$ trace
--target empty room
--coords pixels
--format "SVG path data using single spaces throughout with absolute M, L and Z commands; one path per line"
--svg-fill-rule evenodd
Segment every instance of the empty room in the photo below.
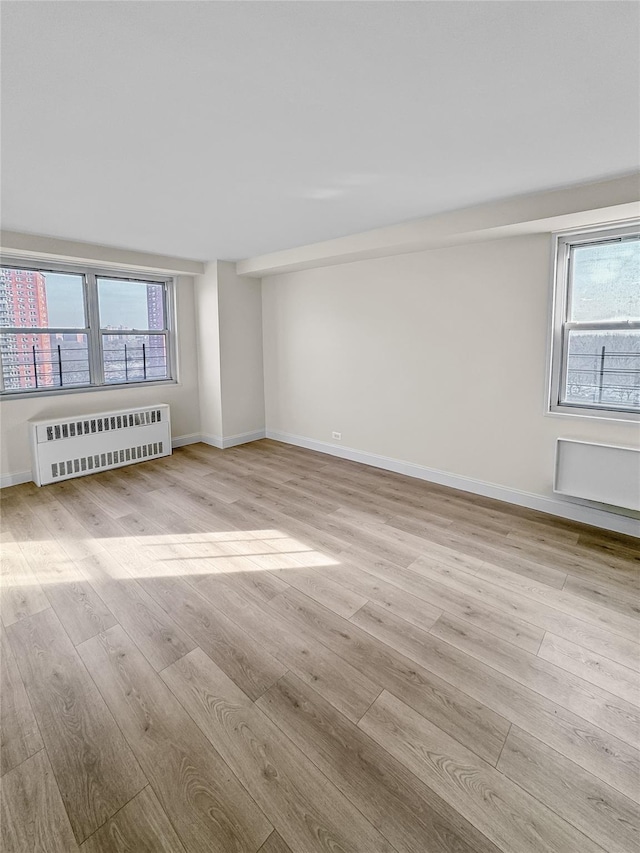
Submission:
M 342 3 L 322 0 L 7 0 L 0 3 L 2 50 L 0 304 L 0 848 L 3 853 L 639 853 L 640 831 L 640 5 L 626 0 L 366 0 Z

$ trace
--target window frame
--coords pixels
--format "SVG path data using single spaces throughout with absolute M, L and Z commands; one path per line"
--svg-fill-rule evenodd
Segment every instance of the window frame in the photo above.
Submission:
M 0 351 L 0 400 L 29 398 L 130 388 L 178 384 L 176 324 L 176 285 L 175 276 L 149 273 L 144 270 L 56 262 L 25 257 L 1 256 L 0 267 L 37 272 L 65 273 L 83 276 L 83 296 L 86 328 L 30 327 L 0 327 L 0 334 L 83 334 L 87 336 L 89 374 L 90 384 L 61 387 L 50 386 L 20 390 L 5 390 Z M 167 378 L 114 382 L 104 382 L 103 337 L 113 332 L 102 328 L 100 324 L 97 281 L 100 277 L 135 282 L 145 282 L 164 285 L 163 298 L 165 325 L 164 330 L 125 330 L 124 334 L 162 335 L 165 339 L 167 371 Z
M 548 383 L 547 413 L 554 414 L 631 421 L 640 421 L 640 410 L 569 402 L 561 400 L 563 391 L 566 386 L 567 354 L 569 339 L 567 332 L 574 329 L 583 330 L 640 330 L 640 321 L 568 321 L 570 302 L 570 260 L 572 247 L 597 243 L 618 242 L 634 235 L 640 236 L 640 219 L 561 232 L 553 234 L 553 276 L 550 364 Z

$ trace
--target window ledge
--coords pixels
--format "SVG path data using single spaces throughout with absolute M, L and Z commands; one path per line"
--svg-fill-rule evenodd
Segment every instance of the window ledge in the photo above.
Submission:
M 137 389 L 150 387 L 167 386 L 177 386 L 183 384 L 176 380 L 158 380 L 156 381 L 149 381 L 77 387 L 61 388 L 53 388 L 45 390 L 35 390 L 23 392 L 2 392 L 0 395 L 0 402 L 5 401 L 14 401 L 24 399 L 32 399 L 64 395 L 111 391 L 121 391 L 125 389 Z
M 600 420 L 637 423 L 640 422 L 640 412 L 633 411 L 611 410 L 575 406 L 555 405 L 548 408 L 546 412 L 547 415 L 575 418 L 599 419 Z

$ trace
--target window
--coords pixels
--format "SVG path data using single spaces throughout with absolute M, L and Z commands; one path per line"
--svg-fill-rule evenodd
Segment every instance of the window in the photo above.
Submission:
M 0 350 L 2 393 L 8 395 L 167 381 L 175 378 L 172 363 L 171 306 L 172 280 L 150 276 L 135 276 L 89 269 L 75 270 L 49 265 L 45 268 L 6 265 L 0 268 Z M 31 289 L 28 313 L 20 296 L 21 283 L 28 276 Z
M 550 409 L 556 412 L 635 419 L 640 411 L 640 224 L 557 237 Z

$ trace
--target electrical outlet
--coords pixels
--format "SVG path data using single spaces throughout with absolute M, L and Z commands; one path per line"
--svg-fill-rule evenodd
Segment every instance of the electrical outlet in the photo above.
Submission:
M 341 432 L 333 431 L 332 434 L 332 438 L 335 440 L 341 440 Z

